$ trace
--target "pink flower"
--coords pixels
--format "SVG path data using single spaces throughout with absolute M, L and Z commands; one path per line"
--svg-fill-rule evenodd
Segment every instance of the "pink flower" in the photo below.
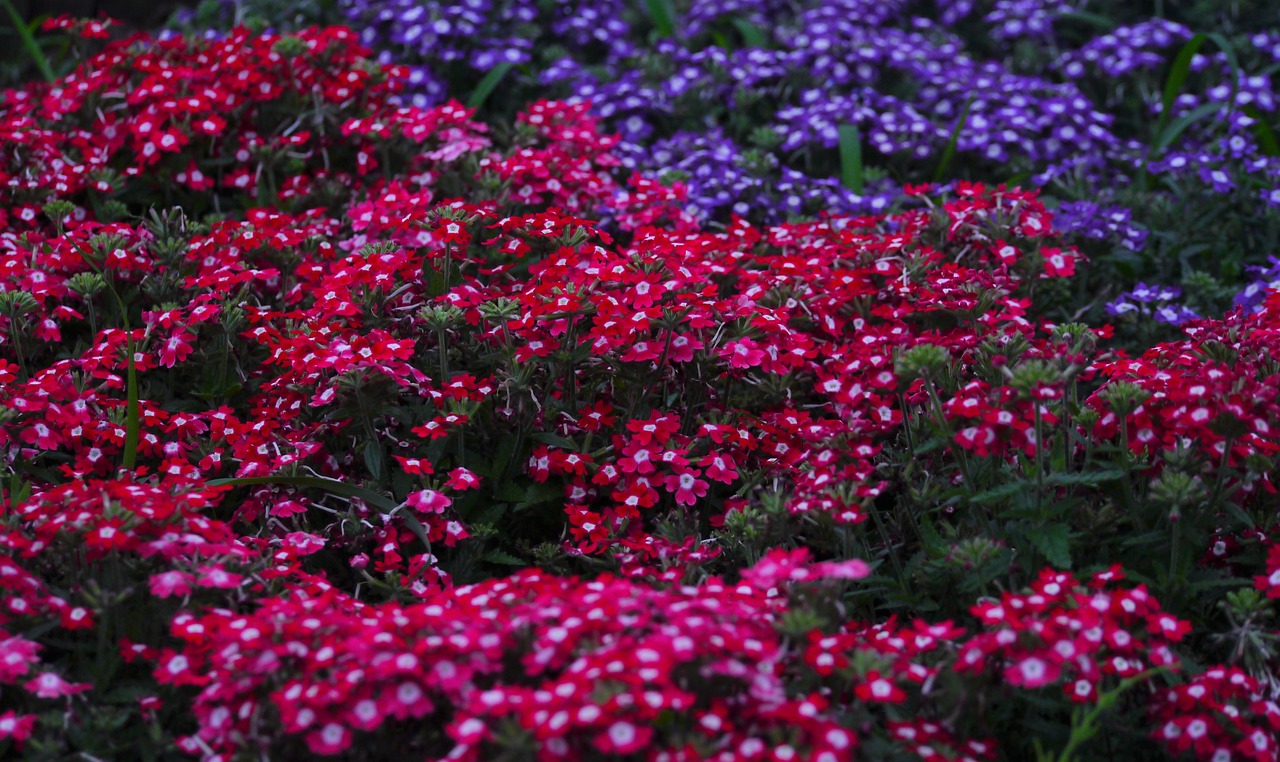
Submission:
M 745 337 L 735 341 L 728 342 L 719 352 L 720 357 L 727 359 L 731 367 L 741 369 L 759 366 L 765 358 L 765 353 L 754 340 Z
M 75 684 L 69 683 L 55 673 L 45 672 L 33 678 L 23 685 L 26 690 L 40 698 L 55 698 L 77 694 L 92 689 L 91 685 L 87 683 Z
M 165 572 L 158 573 L 151 576 L 149 580 L 149 588 L 153 596 L 164 598 L 179 595 L 185 596 L 191 593 L 191 584 L 193 577 L 189 573 L 177 570 L 173 570 Z
M 449 488 L 459 490 L 475 489 L 480 487 L 480 480 L 478 476 L 464 467 L 459 467 L 450 471 L 446 484 Z
M 304 532 L 293 532 L 285 535 L 284 540 L 285 546 L 295 552 L 300 556 L 312 555 L 325 547 L 326 543 L 325 539 L 316 535 Z
M 415 492 L 408 495 L 405 502 L 406 505 L 421 514 L 441 514 L 452 504 L 452 500 L 444 495 L 434 490 L 428 489 Z

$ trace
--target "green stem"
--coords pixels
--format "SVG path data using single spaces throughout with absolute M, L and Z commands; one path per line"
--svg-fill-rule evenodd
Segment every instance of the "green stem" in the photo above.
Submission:
M 129 333 L 128 351 L 127 386 L 126 438 L 124 448 L 122 466 L 131 473 L 135 470 L 138 454 L 138 446 L 140 435 L 140 405 L 136 366 L 136 346 L 126 318 L 126 329 Z
M 668 328 L 663 350 L 657 366 L 658 371 L 662 378 L 662 398 L 665 402 L 667 395 L 667 375 L 665 372 L 665 367 L 673 337 L 673 329 Z
M 1035 466 L 1036 470 L 1036 513 L 1042 517 L 1041 512 L 1043 506 L 1044 477 L 1043 456 L 1044 451 L 1042 417 L 1039 402 L 1033 401 L 1034 409 L 1034 425 L 1036 436 Z
M 17 326 L 17 319 L 11 316 L 10 321 L 10 339 L 14 346 L 22 379 L 26 380 L 30 375 L 22 347 L 22 344 Z
M 1123 681 L 1112 690 L 1099 694 L 1097 701 L 1087 714 L 1082 706 L 1073 713 L 1071 735 L 1067 744 L 1057 756 L 1057 762 L 1072 762 L 1074 753 L 1078 747 L 1090 740 L 1098 732 L 1097 721 L 1102 713 L 1112 708 L 1122 694 L 1135 685 L 1162 671 L 1163 666 L 1144 671 Z
M 906 584 L 901 563 L 896 548 L 892 542 L 889 534 L 878 509 L 872 504 L 870 511 L 886 551 L 894 568 L 896 578 L 901 589 L 906 589 Z
M 1234 438 L 1229 437 L 1224 440 L 1224 449 L 1223 456 L 1215 482 L 1212 498 L 1212 505 L 1217 506 L 1220 501 L 1225 480 L 1226 472 L 1228 467 L 1230 451 L 1234 443 Z

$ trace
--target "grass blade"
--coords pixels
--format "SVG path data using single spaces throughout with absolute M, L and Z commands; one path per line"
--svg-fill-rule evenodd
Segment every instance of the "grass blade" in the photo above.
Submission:
M 137 349 L 131 335 L 126 349 L 129 353 L 126 378 L 127 393 L 126 422 L 126 435 L 122 463 L 123 467 L 130 472 L 135 471 L 138 454 L 138 446 L 140 438 L 140 406 L 136 362 L 136 355 Z
M 0 0 L 0 5 L 2 5 L 12 22 L 16 31 L 21 39 L 24 48 L 42 74 L 46 81 L 53 82 L 56 78 L 48 61 L 42 50 L 24 21 L 9 0 Z
M 1218 103 L 1208 103 L 1201 106 L 1164 127 L 1153 142 L 1150 154 L 1151 158 L 1157 158 L 1191 125 L 1226 108 L 1228 104 Z
M 1205 34 L 1206 38 L 1214 43 L 1226 56 L 1228 63 L 1231 85 L 1231 91 L 1228 102 L 1228 115 L 1234 110 L 1238 91 L 1241 71 L 1234 46 L 1223 34 L 1217 32 Z
M 480 109 L 501 81 L 514 66 L 513 62 L 501 62 L 488 71 L 478 84 L 466 104 L 470 109 Z
M 1264 116 L 1254 105 L 1248 105 L 1244 110 L 1247 115 L 1254 120 L 1252 128 L 1256 140 L 1263 155 L 1272 157 L 1280 156 L 1280 144 L 1272 127 L 1265 121 Z
M 951 134 L 933 178 L 934 183 L 940 183 L 944 180 L 947 171 L 955 153 L 959 137 L 967 120 L 967 117 L 975 96 L 970 96 L 964 105 Z
M 1181 92 L 1189 73 L 1191 62 L 1194 56 L 1208 39 L 1206 34 L 1196 34 L 1180 49 L 1174 60 L 1166 79 L 1162 97 L 1162 110 L 1160 118 L 1160 126 L 1167 122 L 1173 105 L 1176 99 Z
M 839 127 L 839 150 L 841 165 L 841 181 L 845 188 L 859 195 L 863 195 L 864 185 L 864 172 L 860 134 L 857 126 L 853 124 L 846 124 Z

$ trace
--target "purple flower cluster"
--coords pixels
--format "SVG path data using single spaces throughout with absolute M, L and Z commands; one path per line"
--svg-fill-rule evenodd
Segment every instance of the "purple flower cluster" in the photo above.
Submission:
M 1125 197 L 1134 193 L 1222 194 L 1236 204 L 1247 194 L 1263 213 L 1280 207 L 1280 159 L 1270 156 L 1259 117 L 1272 125 L 1280 100 L 1263 68 L 1280 58 L 1280 32 L 1258 31 L 1232 60 L 1211 41 L 1192 59 L 1190 75 L 1168 114 L 1161 114 L 1164 68 L 1199 26 L 1161 18 L 1121 26 L 1082 42 L 1066 32 L 1089 29 L 1077 21 L 1058 28 L 1064 15 L 1077 11 L 1134 19 L 1103 0 L 718 0 L 667 3 L 676 16 L 669 35 L 646 3 L 629 0 L 336 0 L 339 11 L 382 59 L 408 65 L 407 99 L 424 106 L 464 95 L 484 73 L 503 62 L 521 65 L 504 78 L 489 103 L 545 97 L 592 103 L 592 110 L 621 140 L 616 149 L 625 167 L 646 172 L 670 172 L 686 179 L 693 214 L 722 220 L 735 213 L 758 222 L 823 212 L 876 212 L 897 199 L 893 186 L 932 178 L 954 136 L 952 171 L 963 177 L 999 181 L 1019 176 L 1068 200 L 1057 210 L 1063 229 L 1081 241 L 1141 252 L 1147 234 L 1126 209 L 1105 205 L 1120 200 L 1145 214 L 1163 207 Z M 856 125 L 867 176 L 861 196 L 838 183 L 841 129 Z M 1175 139 L 1152 148 L 1152 130 L 1190 116 Z M 236 11 L 275 0 L 218 0 Z M 1165 281 L 1171 272 L 1147 275 Z
M 993 37 L 1004 40 L 1027 39 L 1046 40 L 1052 37 L 1054 20 L 1065 13 L 1078 10 L 1084 3 L 1079 0 L 1072 2 L 1060 0 L 995 0 L 993 8 L 984 18 L 991 27 L 991 33 Z
M 782 149 L 789 151 L 799 150 L 810 144 L 817 144 L 829 149 L 838 146 L 840 126 L 848 124 L 858 126 L 870 146 L 885 155 L 907 153 L 922 158 L 929 156 L 937 144 L 947 139 L 948 131 L 911 106 L 891 96 L 881 94 L 869 88 L 860 88 L 859 93 L 834 97 L 818 89 L 807 90 L 800 97 L 801 105 L 777 112 L 776 132 L 783 138 Z
M 443 71 L 446 67 L 461 65 L 482 73 L 501 63 L 520 64 L 530 62 L 539 18 L 537 4 L 532 0 L 462 0 L 454 2 L 423 2 L 419 0 L 340 0 L 339 7 L 348 24 L 360 31 L 362 42 L 378 51 L 379 62 L 405 63 L 411 67 L 405 99 L 419 106 L 436 105 L 451 95 Z
M 1129 314 L 1148 316 L 1158 322 L 1173 325 L 1180 325 L 1189 320 L 1196 319 L 1200 316 L 1184 305 L 1173 303 L 1182 297 L 1182 289 L 1175 286 L 1152 286 L 1139 282 L 1133 290 L 1123 294 L 1115 300 L 1105 305 L 1106 313 L 1114 317 Z
M 1235 296 L 1234 303 L 1248 312 L 1259 312 L 1270 290 L 1280 290 L 1280 258 L 1270 255 L 1266 265 L 1256 266 L 1250 266 L 1245 269 L 1251 282 Z
M 1131 211 L 1122 207 L 1113 205 L 1103 205 L 1088 201 L 1064 202 L 1056 211 L 1054 220 L 1056 228 L 1066 235 L 1094 241 L 1112 241 L 1132 251 L 1141 251 L 1145 245 L 1148 231 L 1134 224 Z
M 815 178 L 779 164 L 775 154 L 757 149 L 743 149 L 717 127 L 704 132 L 680 132 L 670 138 L 658 141 L 641 161 L 631 160 L 632 167 L 655 174 L 676 173 L 683 177 L 689 192 L 690 211 L 700 218 L 725 217 L 730 214 L 776 223 L 790 216 L 828 212 L 839 214 L 868 214 L 882 212 L 901 194 L 895 183 L 882 181 L 859 196 L 830 178 Z
M 1176 45 L 1180 46 L 1192 37 L 1192 32 L 1183 25 L 1164 19 L 1154 19 L 1146 22 L 1118 28 L 1089 42 L 1077 50 L 1069 52 L 1058 59 L 1057 67 L 1067 78 L 1076 79 L 1084 77 L 1093 69 L 1113 78 L 1120 78 L 1137 71 L 1154 71 L 1165 65 L 1169 57 L 1169 49 Z
M 434 62 L 445 63 L 461 61 L 482 72 L 501 62 L 522 63 L 529 60 L 533 42 L 530 36 L 517 33 L 520 25 L 532 25 L 538 17 L 536 4 L 530 0 L 464 0 L 460 2 L 423 2 L 419 0 L 384 0 L 380 2 L 363 2 L 359 0 L 342 0 L 341 7 L 353 27 L 361 30 L 362 41 L 368 45 L 421 56 Z M 496 30 L 509 30 L 504 35 Z
M 964 114 L 956 149 L 993 162 L 1029 163 L 1042 166 L 1075 155 L 1114 156 L 1131 147 L 1111 133 L 1112 116 L 1102 113 L 1072 84 L 1056 84 L 1042 78 L 1015 74 L 997 61 L 978 61 L 965 53 L 959 40 L 930 23 L 918 19 L 910 30 L 863 27 L 846 18 L 836 25 L 810 26 L 792 39 L 796 47 L 793 60 L 801 69 L 812 71 L 823 86 L 804 90 L 797 105 L 779 110 L 777 128 L 784 137 L 783 149 L 793 149 L 813 142 L 830 148 L 839 124 L 857 124 L 865 130 L 872 148 L 886 155 L 903 153 L 920 158 L 939 154 Z M 885 92 L 885 82 L 910 82 L 909 98 Z M 837 85 L 849 88 L 846 93 L 836 89 Z
M 1251 37 L 1250 41 L 1255 48 L 1272 62 L 1280 62 L 1280 32 L 1259 32 Z
M 551 31 L 575 49 L 586 51 L 596 47 L 608 51 L 612 57 L 634 56 L 638 46 L 633 42 L 631 25 L 626 19 L 627 3 L 623 0 L 597 0 L 593 2 L 552 2 Z
M 1061 0 L 995 0 L 989 3 L 991 9 L 983 16 L 993 38 L 1006 41 L 1022 39 L 1047 40 L 1052 37 L 1054 21 L 1062 14 L 1078 10 L 1088 1 L 1065 2 Z M 937 0 L 942 23 L 946 25 L 954 24 L 973 15 L 980 4 L 974 0 Z

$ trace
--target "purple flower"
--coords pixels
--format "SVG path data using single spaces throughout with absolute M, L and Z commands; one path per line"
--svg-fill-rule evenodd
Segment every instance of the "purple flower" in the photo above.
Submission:
M 1228 193 L 1236 187 L 1230 176 L 1225 169 L 1206 166 L 1202 166 L 1199 171 L 1199 176 L 1202 181 L 1212 186 L 1214 192 L 1222 194 Z
M 1234 297 L 1234 303 L 1249 312 L 1259 312 L 1270 290 L 1280 289 L 1280 259 L 1275 256 L 1269 256 L 1267 266 L 1249 266 L 1245 270 L 1252 281 Z
M 1198 314 L 1186 306 L 1172 303 L 1183 295 L 1180 287 L 1161 285 L 1152 286 L 1141 282 L 1131 291 L 1123 294 L 1115 300 L 1106 304 L 1104 308 L 1108 315 L 1113 317 L 1131 313 L 1149 315 L 1157 322 L 1174 325 L 1179 325 L 1188 320 L 1198 318 Z
M 1189 308 L 1183 305 L 1163 305 L 1155 309 L 1153 313 L 1153 319 L 1158 322 L 1176 326 L 1193 319 L 1198 319 L 1200 316 Z

